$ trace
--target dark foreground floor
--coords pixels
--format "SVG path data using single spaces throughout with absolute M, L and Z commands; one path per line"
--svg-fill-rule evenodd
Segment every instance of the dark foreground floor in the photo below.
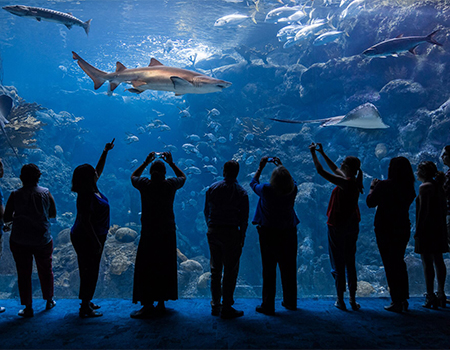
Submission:
M 358 349 L 362 348 L 417 349 L 425 348 L 450 349 L 450 309 L 430 310 L 421 307 L 422 298 L 410 299 L 410 311 L 402 314 L 391 313 L 383 310 L 383 306 L 389 303 L 388 299 L 372 298 L 359 298 L 362 308 L 358 311 L 344 312 L 333 307 L 334 300 L 329 298 L 311 299 L 299 299 L 299 311 L 287 311 L 277 302 L 276 316 L 267 316 L 256 313 L 255 308 L 260 302 L 255 299 L 238 299 L 234 307 L 245 311 L 244 317 L 232 320 L 224 320 L 210 315 L 209 299 L 184 299 L 167 303 L 168 311 L 165 316 L 146 320 L 136 320 L 129 317 L 130 312 L 140 308 L 127 300 L 117 299 L 94 300 L 102 305 L 103 317 L 92 319 L 79 319 L 78 314 L 78 300 L 70 299 L 58 300 L 55 309 L 44 311 L 45 301 L 34 300 L 35 317 L 23 320 L 17 316 L 20 306 L 18 300 L 0 300 L 1 305 L 7 308 L 6 312 L 0 315 L 0 349 L 7 349 L 108 349 L 163 348 L 204 349 L 227 348 L 241 349 L 250 348 L 281 348 L 285 349 L 300 348 L 345 348 Z

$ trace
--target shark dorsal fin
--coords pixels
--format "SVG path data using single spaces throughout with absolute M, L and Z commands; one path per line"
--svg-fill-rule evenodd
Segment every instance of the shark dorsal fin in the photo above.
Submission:
M 150 62 L 149 66 L 163 66 L 163 64 L 159 62 L 159 61 L 154 58 L 152 58 Z
M 121 62 L 116 62 L 116 72 L 120 72 L 127 69 Z
M 399 34 L 399 35 L 395 37 L 397 38 L 402 38 L 403 36 L 403 34 Z

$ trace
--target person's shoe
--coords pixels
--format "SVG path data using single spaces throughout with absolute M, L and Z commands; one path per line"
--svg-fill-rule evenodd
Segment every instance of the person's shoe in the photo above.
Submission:
M 447 298 L 445 294 L 444 293 L 440 293 L 438 292 L 437 294 L 438 306 L 442 308 L 446 308 L 446 304 Z
M 231 307 L 223 307 L 220 314 L 221 318 L 225 319 L 229 319 L 241 317 L 244 315 L 244 312 L 240 310 L 237 310 L 230 306 Z
M 211 306 L 211 315 L 214 316 L 220 316 L 220 314 L 222 309 L 222 305 L 217 305 L 219 306 Z
M 91 309 L 96 310 L 100 309 L 102 307 L 99 305 L 95 304 L 92 302 L 90 302 L 89 305 Z
M 283 301 L 282 304 L 283 307 L 287 309 L 292 311 L 296 311 L 297 309 L 297 305 L 292 305 L 288 304 Z
M 403 311 L 408 311 L 409 307 L 409 302 L 406 300 L 405 299 L 402 303 L 402 307 Z
M 438 300 L 435 294 L 436 293 L 433 293 L 429 294 L 425 293 L 425 298 L 426 296 L 425 302 L 422 306 L 425 308 L 433 309 L 437 309 L 438 307 Z
M 86 307 L 82 306 L 79 311 L 79 316 L 82 318 L 91 318 L 100 317 L 104 315 L 101 312 L 93 310 L 90 306 Z
M 271 316 L 275 315 L 275 311 L 274 309 L 270 309 L 270 310 L 266 308 L 262 305 L 260 305 L 256 307 L 256 312 Z
M 146 319 L 151 317 L 155 315 L 155 309 L 153 305 L 149 306 L 143 306 L 140 310 L 134 311 L 130 314 L 130 317 L 136 319 Z
M 0 307 L 0 313 L 2 313 L 6 311 L 6 308 L 4 307 Z
M 49 310 L 55 307 L 56 305 L 56 300 L 55 302 L 52 298 L 52 300 L 47 300 L 45 309 L 48 310 Z
M 347 311 L 347 308 L 345 303 L 344 300 L 340 299 L 337 299 L 334 305 L 337 308 L 344 311 Z
M 359 303 L 358 304 L 354 298 L 350 298 L 349 301 L 350 307 L 351 305 L 352 310 L 356 311 L 360 309 L 361 307 Z
M 30 318 L 34 316 L 34 309 L 33 311 L 32 307 L 25 307 L 25 309 L 19 311 L 18 316 L 19 316 L 26 318 Z
M 393 312 L 400 313 L 403 311 L 403 303 L 399 303 L 397 302 L 395 303 L 393 302 L 389 305 L 384 307 L 385 310 Z

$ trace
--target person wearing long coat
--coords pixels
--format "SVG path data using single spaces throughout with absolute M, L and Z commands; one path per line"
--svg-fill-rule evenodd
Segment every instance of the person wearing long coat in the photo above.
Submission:
M 150 167 L 151 179 L 141 176 L 144 170 L 158 155 L 152 151 L 141 166 L 134 171 L 131 177 L 132 185 L 141 192 L 141 219 L 142 229 L 136 257 L 133 290 L 133 303 L 141 303 L 143 308 L 130 314 L 131 318 L 147 318 L 156 313 L 161 314 L 165 312 L 165 300 L 178 300 L 177 277 L 177 255 L 175 219 L 173 207 L 176 191 L 184 185 L 186 178 L 185 174 L 174 163 L 170 152 L 164 152 L 160 156 L 172 169 L 177 177 L 165 179 L 166 171 L 164 163 L 160 160 L 156 160 Z M 158 302 L 155 309 L 154 302 Z

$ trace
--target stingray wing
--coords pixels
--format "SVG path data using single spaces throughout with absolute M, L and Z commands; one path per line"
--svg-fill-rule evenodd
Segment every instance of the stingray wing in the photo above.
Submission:
M 11 110 L 12 109 L 13 101 L 9 96 L 5 95 L 1 95 L 0 98 L 0 123 L 4 124 L 8 123 L 7 119 L 6 118 L 8 117 Z
M 357 107 L 348 113 L 335 125 L 352 127 L 366 129 L 385 129 L 390 127 L 384 123 L 377 109 L 372 103 L 366 103 Z

